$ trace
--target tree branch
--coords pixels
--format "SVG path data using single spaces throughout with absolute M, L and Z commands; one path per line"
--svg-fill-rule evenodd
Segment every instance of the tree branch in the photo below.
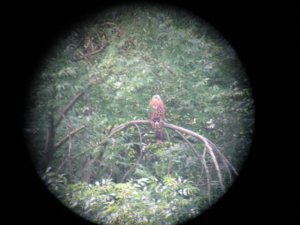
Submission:
M 110 138 L 115 134 L 123 130 L 128 127 L 136 124 L 136 125 L 140 124 L 141 125 L 150 125 L 150 121 L 146 120 L 134 120 L 121 124 L 118 126 L 112 129 L 109 135 L 102 140 L 98 145 L 99 146 L 105 144 L 108 140 Z
M 225 187 L 223 183 L 223 180 L 222 175 L 220 170 L 219 165 L 217 161 L 214 153 L 211 146 L 208 142 L 208 139 L 190 130 L 184 129 L 186 128 L 181 127 L 171 124 L 166 123 L 165 122 L 164 127 L 179 131 L 190 135 L 193 136 L 199 140 L 203 142 L 209 153 L 212 159 L 215 169 L 216 169 L 220 184 L 223 191 L 225 191 Z
M 176 129 L 175 132 L 179 134 L 182 137 L 192 150 L 198 159 L 203 168 L 204 168 L 206 176 L 207 182 L 208 193 L 208 197 L 209 203 L 211 202 L 211 198 L 210 196 L 211 190 L 211 186 L 210 182 L 211 180 L 208 168 L 205 160 L 205 156 L 206 148 L 204 150 L 202 159 L 201 157 L 198 153 L 197 151 L 188 139 L 178 131 Z
M 187 139 L 180 133 L 184 133 L 190 135 L 194 137 L 200 141 L 203 142 L 204 146 L 205 146 L 204 151 L 209 153 L 210 156 L 213 164 L 217 173 L 218 179 L 222 190 L 225 191 L 225 187 L 223 181 L 223 179 L 220 167 L 215 154 L 214 152 L 216 152 L 221 156 L 223 163 L 225 166 L 230 176 L 231 176 L 230 170 L 228 170 L 228 167 L 230 167 L 232 171 L 236 174 L 238 174 L 236 170 L 230 163 L 227 159 L 213 143 L 208 139 L 201 135 L 197 133 L 182 127 L 167 123 L 164 123 L 164 127 L 175 131 L 181 135 L 184 139 L 186 141 Z M 103 139 L 98 145 L 99 146 L 104 144 L 114 135 L 130 126 L 135 125 L 133 126 L 142 125 L 150 125 L 150 121 L 148 120 L 133 120 L 119 125 L 112 129 L 108 136 Z M 210 177 L 205 159 L 205 152 L 202 157 L 202 161 L 204 168 L 206 172 L 207 181 L 210 181 Z M 190 147 L 191 143 L 187 142 Z M 196 151 L 195 153 L 198 158 L 198 155 Z M 191 149 L 195 150 L 194 147 Z M 209 186 L 209 190 L 210 192 L 210 188 Z
M 72 138 L 70 134 L 71 134 L 73 127 L 70 122 L 69 122 L 64 114 L 61 114 L 62 118 L 63 117 L 65 125 L 66 125 L 68 141 L 68 153 L 65 157 L 62 162 L 59 166 L 57 170 L 58 172 L 63 167 L 66 162 L 69 162 L 69 167 L 71 163 L 71 159 L 72 143 Z
M 236 175 L 238 175 L 238 173 L 236 169 L 234 167 L 229 161 L 221 152 L 216 146 L 216 145 L 209 140 L 208 141 L 210 144 L 211 145 L 213 146 L 215 151 L 219 154 L 224 162 L 224 164 L 227 164 L 234 173 Z
M 54 126 L 53 116 L 51 113 L 48 118 L 48 124 L 46 140 L 45 146 L 44 148 L 45 156 L 43 159 L 43 164 L 45 168 L 42 169 L 45 170 L 46 170 L 48 166 L 52 159 L 54 151 L 54 135 L 55 137 Z
M 74 104 L 84 93 L 85 92 L 81 91 L 75 95 L 71 100 L 63 109 L 60 114 L 60 116 L 58 120 L 55 125 L 56 128 L 60 123 L 63 117 L 62 115 L 65 115 Z
M 81 126 L 76 129 L 72 131 L 59 141 L 54 145 L 54 148 L 58 148 L 59 147 L 71 137 L 78 132 L 83 128 L 86 126 L 84 125 Z
M 97 49 L 92 52 L 85 54 L 81 52 L 80 53 L 82 56 L 78 58 L 73 59 L 73 61 L 79 61 L 84 59 L 88 60 L 89 58 L 90 57 L 104 50 L 108 45 L 108 43 L 103 43 L 103 45 L 101 45 L 101 47 Z
M 142 158 L 143 154 L 143 145 L 141 132 L 139 126 L 136 124 L 133 125 L 137 128 L 139 134 L 140 140 L 139 149 L 139 153 L 140 153 L 138 158 L 135 163 L 133 163 L 131 167 L 129 169 L 123 176 L 121 179 L 121 182 L 124 182 L 129 173 L 133 171 L 134 169 L 139 163 Z

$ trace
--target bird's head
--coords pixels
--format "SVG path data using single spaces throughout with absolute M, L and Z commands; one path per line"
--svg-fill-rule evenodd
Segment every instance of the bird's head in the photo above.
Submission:
M 161 100 L 160 96 L 156 94 L 156 95 L 153 96 L 152 99 L 156 99 Z

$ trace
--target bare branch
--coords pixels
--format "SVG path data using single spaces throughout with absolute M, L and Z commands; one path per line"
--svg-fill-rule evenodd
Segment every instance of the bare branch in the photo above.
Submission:
M 63 109 L 60 114 L 60 116 L 58 120 L 55 125 L 56 128 L 60 123 L 63 117 L 62 115 L 65 115 L 74 104 L 84 93 L 85 92 L 81 91 L 75 95 L 71 100 Z
M 105 144 L 108 140 L 110 138 L 115 134 L 125 129 L 126 128 L 135 124 L 148 125 L 150 125 L 150 122 L 147 120 L 133 120 L 128 122 L 127 122 L 120 125 L 112 129 L 109 135 L 102 140 L 98 145 L 99 146 Z
M 216 145 L 209 140 L 208 139 L 209 144 L 214 147 L 214 149 L 221 157 L 225 165 L 226 163 L 231 169 L 234 173 L 236 175 L 238 175 L 238 173 L 236 169 L 234 167 L 229 161 L 221 152 L 216 146 Z
M 214 144 L 210 140 L 199 134 L 185 128 L 168 123 L 164 123 L 164 127 L 171 129 L 179 133 L 188 144 L 194 152 L 204 167 L 207 179 L 208 184 L 210 184 L 210 176 L 208 168 L 205 159 L 206 150 L 208 152 L 211 158 L 213 164 L 216 170 L 219 182 L 222 190 L 225 191 L 225 186 L 224 186 L 222 174 L 217 160 L 214 151 L 215 151 L 220 155 L 227 170 L 230 176 L 231 176 L 228 166 L 230 166 L 231 169 L 236 175 L 237 173 L 235 169 L 229 162 L 226 158 Z M 97 146 L 100 146 L 104 144 L 114 135 L 130 126 L 135 125 L 133 126 L 142 125 L 150 125 L 150 120 L 133 120 L 128 122 L 121 124 L 112 129 L 109 135 L 102 140 Z M 183 133 L 190 135 L 194 137 L 203 143 L 205 147 L 202 158 L 201 157 L 193 146 L 182 134 Z M 138 130 L 141 141 L 141 135 L 139 129 Z M 134 165 L 127 173 L 137 164 L 135 163 Z M 208 190 L 210 193 L 210 186 L 208 186 Z M 138 158 L 137 162 L 140 160 Z
M 189 134 L 195 137 L 199 140 L 203 142 L 207 149 L 212 159 L 214 165 L 217 172 L 217 173 L 222 190 L 225 191 L 225 187 L 223 183 L 223 180 L 222 175 L 220 170 L 219 165 L 217 161 L 214 153 L 211 147 L 208 142 L 208 139 L 190 130 L 184 129 L 186 128 L 181 127 L 171 124 L 166 123 L 165 122 L 164 127 L 169 128 L 171 129 L 180 131 L 184 133 Z
M 207 181 L 208 195 L 209 203 L 211 200 L 210 194 L 211 190 L 210 181 L 211 180 L 210 176 L 204 156 L 205 156 L 206 149 L 205 147 L 202 159 L 201 157 L 198 153 L 198 152 L 186 137 L 179 132 L 180 131 L 175 130 L 175 132 L 179 134 L 189 146 L 192 150 L 198 159 L 200 163 L 203 167 L 205 171 Z
M 42 169 L 45 170 L 48 166 L 52 159 L 54 152 L 54 135 L 55 137 L 54 126 L 53 116 L 54 115 L 50 114 L 48 120 L 48 124 L 46 140 L 45 146 L 44 148 L 45 156 L 43 159 L 44 165 L 46 167 Z
M 118 33 L 119 36 L 120 34 L 121 36 L 122 32 L 118 25 L 112 22 L 106 22 L 102 24 L 105 25 L 109 25 L 114 27 Z
M 205 158 L 205 157 L 207 150 L 205 147 L 203 153 L 202 157 L 203 159 L 203 164 L 204 168 L 207 172 L 207 183 L 208 183 L 207 185 L 208 189 L 208 193 L 212 192 L 211 191 L 211 187 L 210 185 L 211 179 L 209 171 L 207 165 Z M 211 203 L 211 201 L 210 194 L 208 195 L 209 197 L 209 203 Z
M 85 54 L 80 51 L 79 52 L 81 55 L 82 56 L 74 59 L 72 60 L 74 61 L 79 61 L 84 59 L 89 63 L 87 64 L 92 64 L 88 61 L 89 57 L 90 57 L 104 50 L 108 45 L 107 41 L 106 43 L 104 43 L 100 46 L 101 47 L 89 53 L 87 53 Z
M 142 146 L 142 136 L 139 126 L 136 124 L 133 125 L 137 128 L 139 134 L 140 142 L 140 146 Z
M 139 163 L 142 158 L 143 154 L 143 152 L 142 137 L 140 130 L 140 129 L 137 124 L 134 124 L 134 125 L 137 129 L 139 134 L 140 140 L 139 148 L 140 154 L 138 158 L 135 163 L 133 163 L 131 167 L 129 169 L 123 176 L 121 179 L 121 182 L 124 182 L 125 179 L 130 172 L 134 170 L 134 169 Z
M 70 134 L 73 131 L 70 131 L 74 128 L 73 127 L 64 114 L 61 114 L 61 115 L 64 120 L 65 125 L 67 130 L 68 144 L 68 154 L 67 154 L 58 168 L 57 171 L 61 171 L 60 170 L 64 165 L 67 161 L 69 163 L 69 167 L 71 163 L 71 159 L 72 143 L 72 138 Z
M 167 130 L 165 130 L 166 135 L 169 142 L 170 142 L 170 138 L 169 134 Z
M 59 141 L 54 145 L 54 148 L 58 148 L 59 147 L 65 142 L 70 138 L 68 137 L 71 137 L 78 132 L 83 128 L 86 126 L 84 125 L 81 126 L 71 132 L 66 136 Z

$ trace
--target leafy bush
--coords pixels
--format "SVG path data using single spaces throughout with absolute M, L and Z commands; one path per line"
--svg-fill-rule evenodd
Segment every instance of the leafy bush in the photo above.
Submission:
M 147 178 L 134 179 L 124 183 L 117 183 L 107 180 L 96 181 L 95 184 L 77 183 L 76 184 L 62 185 L 65 181 L 60 175 L 56 175 L 52 173 L 47 173 L 44 178 L 49 185 L 50 189 L 67 205 L 84 217 L 97 223 L 114 224 L 173 224 L 197 216 L 201 209 L 201 206 L 206 204 L 205 196 L 201 196 L 200 188 L 194 186 L 191 181 L 177 177 L 177 178 L 166 176 L 160 181 L 154 176 Z

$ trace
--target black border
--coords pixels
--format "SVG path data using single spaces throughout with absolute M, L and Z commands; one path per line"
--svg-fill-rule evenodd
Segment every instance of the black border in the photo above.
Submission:
M 207 211 L 198 219 L 190 222 L 197 224 L 242 224 L 246 223 L 285 224 L 300 224 L 296 214 L 294 200 L 300 197 L 293 184 L 297 179 L 295 149 L 293 142 L 298 142 L 293 127 L 299 127 L 299 112 L 296 108 L 298 98 L 297 85 L 294 81 L 296 60 L 292 55 L 297 39 L 295 33 L 299 18 L 296 12 L 297 6 L 285 4 L 254 4 L 242 2 L 238 4 L 220 3 L 212 1 L 211 3 L 191 1 L 177 2 L 171 1 L 172 4 L 191 10 L 219 30 L 238 53 L 247 71 L 253 88 L 256 110 L 256 123 L 254 140 L 250 154 L 241 175 L 231 189 L 220 201 Z M 44 1 L 37 3 L 17 4 L 8 8 L 5 18 L 7 29 L 5 29 L 8 40 L 4 42 L 5 53 L 8 81 L 4 81 L 8 88 L 3 87 L 5 103 L 4 111 L 10 113 L 5 117 L 10 118 L 6 132 L 8 136 L 6 150 L 10 155 L 3 157 L 2 161 L 5 167 L 3 171 L 7 178 L 3 178 L 4 184 L 8 189 L 3 192 L 7 200 L 4 216 L 1 220 L 8 220 L 10 224 L 89 224 L 65 208 L 52 197 L 44 187 L 32 166 L 22 138 L 22 127 L 25 98 L 30 79 L 41 59 L 57 37 L 74 22 L 89 14 L 118 2 L 114 1 L 98 3 L 86 1 L 82 2 L 58 3 Z

